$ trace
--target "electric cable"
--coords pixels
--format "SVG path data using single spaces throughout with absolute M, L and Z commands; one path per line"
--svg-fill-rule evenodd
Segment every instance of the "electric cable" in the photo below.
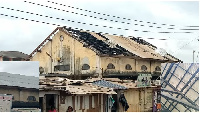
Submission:
M 89 23 L 89 25 L 88 23 L 80 22 L 72 20 L 61 18 L 57 18 L 50 16 L 40 14 L 26 11 L 20 10 L 16 9 L 18 10 L 12 8 L 0 7 L 0 8 L 10 10 L 19 12 L 24 13 L 30 14 L 43 17 L 47 18 L 54 19 L 54 18 L 58 20 L 72 22 L 80 24 L 84 24 L 92 26 L 99 27 L 103 27 L 111 29 L 115 28 L 114 27 L 104 26 L 106 25 L 101 26 L 96 24 L 97 25 L 93 24 Z M 159 33 L 193 33 L 191 32 L 157 32 Z M 136 30 L 136 29 L 133 31 L 138 32 L 136 31 L 143 32 L 149 32 L 156 33 L 156 32 L 148 31 L 144 31 Z M 116 29 L 121 30 L 125 30 L 126 31 L 131 29 L 116 28 Z
M 44 7 L 46 7 L 52 9 L 57 9 L 57 10 L 66 12 L 76 14 L 78 15 L 78 14 L 82 16 L 87 16 L 93 18 L 91 17 L 103 20 L 107 20 L 109 19 L 103 18 L 99 18 L 95 16 L 93 16 L 85 15 L 81 13 L 76 13 L 78 12 L 75 13 L 75 12 L 62 9 L 54 7 L 49 6 L 45 5 L 47 6 L 41 4 L 32 2 L 25 1 L 23 1 L 31 4 L 38 5 Z M 120 21 L 110 20 L 112 22 L 118 22 Z M 121 22 L 121 23 L 125 24 L 123 23 L 129 24 L 131 23 Z M 168 25 L 170 26 L 176 26 L 174 25 Z M 160 32 L 162 33 L 166 33 L 168 32 Z M 163 25 L 167 25 L 168 24 L 161 24 Z M 175 29 L 173 28 L 167 28 L 170 29 Z M 54 3 L 58 4 L 59 3 L 53 2 Z M 147 26 L 150 27 L 154 27 L 152 26 Z M 173 33 L 174 32 L 170 32 L 168 33 Z M 144 21 L 140 21 L 138 22 L 142 22 Z M 139 24 L 135 24 L 133 25 L 137 25 Z M 139 26 L 143 26 L 145 25 L 141 25 Z M 162 27 L 158 27 L 156 28 L 160 28 Z M 101 13 L 96 13 L 99 14 Z M 149 23 L 151 22 L 146 22 Z M 157 23 L 152 23 L 155 24 Z M 134 21 L 136 21 L 135 19 Z M 186 33 L 188 33 L 187 31 Z
M 63 26 L 62 25 L 53 23 L 46 22 L 32 19 L 25 18 L 11 15 L 3 14 L 1 13 L 0 15 L 3 16 L 14 18 L 19 19 L 30 21 L 35 22 L 46 24 L 59 26 Z M 118 36 L 125 37 L 124 35 L 117 34 L 113 34 L 101 32 L 92 31 L 90 30 L 86 30 L 78 28 L 75 28 L 69 27 L 70 28 L 78 30 L 81 30 L 89 32 L 100 33 L 104 35 L 114 35 Z M 131 37 L 134 38 L 138 38 L 138 39 L 143 37 L 126 36 L 128 37 L 131 38 Z M 162 40 L 167 40 L 165 39 L 159 39 Z M 68 27 L 67 26 L 64 25 L 64 27 Z M 151 39 L 155 39 L 153 38 L 148 38 Z
M 140 22 L 140 23 L 145 21 L 140 20 L 136 20 L 135 18 L 135 20 L 128 18 L 117 16 L 113 16 L 109 14 L 102 13 L 94 11 L 84 9 L 72 6 L 63 4 L 56 2 L 50 1 L 46 1 L 50 3 L 59 5 L 71 8 L 76 9 L 81 11 L 85 11 L 90 13 L 99 14 L 97 15 L 102 15 L 106 16 L 120 19 L 121 18 L 122 19 L 131 21 L 132 20 L 136 22 Z M 167 25 L 171 27 L 166 29 L 176 29 L 171 26 L 178 26 L 176 25 L 170 25 L 166 24 L 162 24 L 160 25 L 165 25 L 163 26 Z M 158 24 L 159 23 L 151 22 L 147 22 L 145 23 L 152 24 L 150 23 L 154 24 Z M 187 27 L 200 27 L 198 26 L 184 26 Z M 152 27 L 154 26 L 150 26 L 148 27 Z M 160 28 L 162 27 L 158 27 L 156 28 Z M 123 22 L 121 23 L 126 23 L 124 22 Z M 113 19 L 112 21 L 114 21 Z M 182 30 L 181 28 L 180 30 Z

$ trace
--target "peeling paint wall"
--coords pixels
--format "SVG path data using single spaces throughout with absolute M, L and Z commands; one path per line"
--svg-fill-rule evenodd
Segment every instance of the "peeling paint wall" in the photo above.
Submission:
M 108 70 L 118 71 L 129 72 L 133 71 L 140 72 L 144 72 L 141 70 L 141 66 L 144 65 L 147 67 L 147 71 L 145 72 L 153 72 L 155 71 L 155 67 L 157 66 L 161 67 L 161 62 L 157 62 L 153 61 L 142 60 L 127 58 L 122 58 L 106 57 L 101 57 L 101 69 L 102 67 L 105 71 L 107 69 L 107 65 L 110 63 L 112 63 L 115 67 L 115 69 L 110 69 Z M 130 64 L 132 68 L 132 70 L 126 70 L 125 67 L 127 64 Z
M 151 61 L 151 63 L 147 60 L 137 60 L 129 58 L 123 57 L 118 58 L 112 57 L 102 57 L 98 56 L 95 52 L 88 47 L 83 47 L 83 44 L 65 33 L 61 31 L 59 31 L 53 36 L 52 41 L 48 41 L 43 47 L 41 50 L 41 52 L 37 52 L 30 61 L 38 61 L 40 62 L 40 66 L 44 68 L 44 73 L 50 73 L 52 72 L 66 74 L 73 74 L 77 75 L 82 74 L 92 74 L 99 73 L 96 75 L 101 75 L 102 69 L 103 67 L 103 70 L 106 70 L 109 63 L 113 63 L 115 67 L 115 71 L 125 71 L 129 72 L 134 71 L 141 72 L 141 66 L 146 64 L 147 68 L 147 72 L 152 72 L 154 71 L 156 66 L 160 66 L 161 63 L 158 61 Z M 68 65 L 70 69 L 68 70 L 70 71 L 54 71 L 54 66 L 56 66 L 57 65 Z M 83 64 L 87 64 L 91 67 L 90 68 L 89 70 L 82 70 L 82 66 Z M 132 68 L 132 70 L 126 70 L 125 68 L 126 64 L 130 64 Z M 61 35 L 64 37 L 64 41 L 60 41 L 60 37 Z M 52 57 L 52 61 L 51 63 L 51 59 Z
M 66 112 L 68 107 L 68 106 L 72 106 L 75 111 L 78 112 L 105 112 L 105 106 L 104 108 L 105 102 L 103 98 L 104 97 L 103 94 L 95 94 L 93 95 L 78 95 L 74 96 L 74 95 L 69 96 L 68 94 L 68 96 L 64 96 L 64 98 L 63 98 L 61 94 L 61 98 L 64 99 L 64 102 L 65 103 L 60 103 L 59 106 L 59 112 Z
M 6 88 L 2 88 L 1 86 L 0 90 L 0 94 L 12 94 L 14 96 L 14 100 L 12 101 L 21 101 L 28 102 L 27 98 L 29 97 L 27 96 L 34 96 L 35 97 L 37 102 L 39 102 L 39 89 L 38 91 L 36 90 L 31 90 L 23 89 L 13 88 L 9 88 L 9 89 L 5 87 Z
M 40 61 L 40 66 L 43 67 L 45 72 L 43 73 L 51 73 L 51 66 L 52 64 L 52 72 L 66 74 L 81 74 L 82 72 L 81 68 L 83 63 L 88 63 L 90 66 L 89 74 L 90 72 L 94 72 L 96 69 L 96 63 L 97 61 L 95 52 L 88 48 L 83 47 L 83 44 L 76 40 L 72 38 L 68 35 L 61 31 L 58 32 L 54 37 L 53 35 L 52 42 L 48 41 L 41 50 L 41 53 L 39 52 L 36 53 L 31 60 L 32 61 Z M 70 71 L 54 71 L 54 66 L 59 65 L 65 65 L 68 64 L 70 65 Z M 60 38 L 61 34 L 64 38 L 64 39 L 61 43 Z M 53 62 L 51 63 L 51 57 Z M 47 54 L 47 53 L 50 55 L 49 57 Z M 60 59 L 60 63 L 59 61 Z
M 124 92 L 124 94 L 126 98 L 127 102 L 129 105 L 129 106 L 128 112 L 152 112 L 153 110 L 153 88 L 142 88 L 138 89 L 129 89 Z

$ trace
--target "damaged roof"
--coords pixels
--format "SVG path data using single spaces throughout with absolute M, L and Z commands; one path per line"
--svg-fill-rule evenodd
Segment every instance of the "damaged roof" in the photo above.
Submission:
M 117 78 L 92 78 L 84 80 L 71 80 L 67 78 L 59 77 L 49 77 L 41 76 L 40 79 L 39 86 L 40 84 L 40 90 L 44 90 L 46 91 L 51 90 L 49 91 L 54 91 L 58 90 L 59 91 L 63 91 L 69 94 L 91 94 L 95 93 L 110 94 L 116 94 L 115 89 L 120 90 L 125 90 L 133 88 L 140 88 L 136 86 L 136 83 L 131 80 L 121 80 Z M 149 86 L 152 87 L 158 87 L 156 86 Z
M 156 52 L 157 47 L 153 45 L 142 39 L 135 38 L 131 38 L 119 36 L 109 35 L 104 35 L 100 33 L 91 32 L 76 30 L 70 28 L 62 27 L 58 27 L 30 54 L 29 57 L 32 57 L 34 53 L 38 52 L 45 43 L 45 42 L 49 41 L 52 36 L 50 35 L 53 35 L 58 32 L 56 31 L 61 31 L 72 37 L 83 44 L 83 47 L 89 48 L 95 52 L 100 56 L 128 56 L 133 58 L 144 59 L 148 59 L 165 61 L 172 62 L 182 62 L 182 61 L 167 53 L 165 56 L 161 56 L 160 54 Z
M 99 86 L 107 87 L 115 89 L 128 89 L 126 87 L 116 84 L 114 84 L 114 83 L 103 80 L 96 80 L 98 81 L 94 81 L 93 84 Z
M 30 56 L 26 54 L 18 51 L 0 51 L 0 56 L 4 57 L 13 58 L 21 58 L 26 59 Z
M 61 29 L 71 35 L 74 38 L 81 42 L 83 42 L 83 47 L 87 47 L 93 50 L 100 55 L 118 56 L 122 55 L 123 56 L 128 56 L 147 59 L 153 59 L 167 61 L 173 61 L 177 62 L 180 61 L 180 60 L 167 53 L 166 56 L 162 56 L 158 53 L 156 53 L 156 51 L 157 47 L 149 43 L 142 39 L 133 38 L 129 38 L 120 36 L 109 35 L 105 35 L 98 33 L 82 31 L 72 29 L 63 27 L 63 29 Z
M 55 90 L 64 91 L 69 94 L 92 94 L 96 93 L 109 94 L 116 94 L 116 92 L 114 92 L 112 88 L 101 87 L 96 85 L 94 85 L 91 83 L 85 83 L 85 80 L 71 80 L 66 78 L 56 77 L 44 77 L 40 79 L 40 90 Z

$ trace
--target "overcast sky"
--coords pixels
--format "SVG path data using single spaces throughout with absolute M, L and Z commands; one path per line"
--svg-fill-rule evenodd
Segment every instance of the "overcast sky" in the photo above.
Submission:
M 14 51 L 14 50 L 23 52 L 29 54 L 54 30 L 57 26 L 52 25 L 42 24 L 43 21 L 48 22 L 52 24 L 59 24 L 63 26 L 68 26 L 74 28 L 79 28 L 81 29 L 114 34 L 118 34 L 126 36 L 130 36 L 141 37 L 147 41 L 153 44 L 159 48 L 164 48 L 167 52 L 180 59 L 188 63 L 193 61 L 193 50 L 196 50 L 194 57 L 196 62 L 198 62 L 199 42 L 197 41 L 199 34 L 198 30 L 193 31 L 189 30 L 179 30 L 182 29 L 190 29 L 186 26 L 199 26 L 199 2 L 177 1 L 176 2 L 170 1 L 159 1 L 149 2 L 129 1 L 125 0 L 121 1 L 108 0 L 104 1 L 100 0 L 91 1 L 79 0 L 48 0 L 50 1 L 54 1 L 58 3 L 57 5 L 52 3 L 47 2 L 47 0 L 27 0 L 36 3 L 32 4 L 28 3 L 23 0 L 7 0 L 5 1 L 1 1 L 0 7 L 6 7 L 4 8 L 0 8 L 1 15 L 2 14 L 10 16 L 8 17 L 0 15 L 0 51 Z M 50 16 L 54 18 L 44 18 L 44 16 L 31 15 L 30 13 L 24 13 L 6 9 L 7 8 L 12 8 L 16 10 L 22 10 L 26 12 L 30 12 L 41 15 Z M 19 19 L 9 17 L 11 16 L 17 16 L 21 18 L 25 18 L 30 19 L 41 21 L 40 23 Z M 86 11 L 80 10 L 74 8 L 81 8 L 81 9 L 93 11 L 101 13 L 100 15 Z M 36 4 L 41 4 L 45 6 L 49 6 L 53 8 L 60 8 L 61 10 L 57 10 L 44 7 L 37 5 Z M 191 33 L 157 33 L 159 32 L 193 32 Z M 65 10 L 72 11 L 78 14 L 60 11 Z M 76 23 L 74 22 L 79 22 L 86 23 L 86 25 Z M 101 26 L 106 26 L 113 27 L 112 29 L 103 27 Z M 60 18 L 65 19 L 65 21 L 59 20 L 55 18 Z M 89 25 L 88 24 L 100 25 L 98 27 Z M 122 18 L 117 18 L 111 17 L 116 15 Z M 112 16 L 107 16 L 101 15 L 105 13 Z M 124 20 L 123 18 L 129 18 L 132 20 Z M 128 29 L 130 30 L 121 30 L 116 28 Z M 58 5 L 61 3 L 67 5 L 65 6 Z M 79 14 L 88 15 L 89 16 L 83 16 Z M 119 22 L 108 21 L 110 20 L 118 21 Z M 107 19 L 107 20 L 98 19 L 100 18 Z M 125 24 L 121 22 L 129 23 L 131 24 Z M 141 32 L 143 31 L 151 31 L 149 32 Z M 166 40 L 158 40 L 160 39 L 168 39 Z M 146 39 L 148 38 L 155 38 L 153 39 Z M 95 15 L 97 18 L 93 18 Z M 170 25 L 176 25 L 174 26 L 168 26 Z M 175 28 L 173 29 L 167 29 L 169 28 Z M 69 5 L 72 7 L 67 7 Z M 166 24 L 168 25 L 161 25 Z
M 5 72 L 15 74 L 19 74 L 29 76 L 34 76 L 39 77 L 39 62 L 37 61 L 0 61 L 0 72 Z

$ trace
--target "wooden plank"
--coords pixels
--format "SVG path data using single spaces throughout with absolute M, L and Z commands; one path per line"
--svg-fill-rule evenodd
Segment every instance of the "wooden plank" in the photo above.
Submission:
M 83 105 L 83 96 L 80 96 L 80 110 L 84 108 L 82 107 Z
M 101 94 L 103 95 L 103 112 L 105 112 L 106 99 L 106 95 L 105 94 Z
M 98 94 L 99 99 L 98 97 L 99 105 L 98 104 L 99 107 L 99 112 L 101 112 L 101 94 Z
M 89 95 L 89 109 L 92 109 L 92 95 Z
M 140 107 L 139 103 L 140 105 L 139 100 L 139 90 L 133 89 L 128 89 L 128 90 L 124 92 L 124 94 L 126 98 L 127 102 L 129 105 L 128 113 L 129 112 L 140 112 L 139 107 Z
M 74 111 L 75 109 L 75 96 L 72 96 L 72 101 Z
M 95 109 L 99 109 L 98 102 L 98 94 L 94 96 L 95 108 Z
M 95 99 L 94 101 L 95 96 L 93 94 L 92 97 L 92 108 L 95 108 Z
M 89 109 L 89 95 L 86 95 L 84 96 L 85 98 L 84 102 L 85 100 L 85 109 Z
M 59 111 L 60 102 L 59 101 L 60 96 L 58 94 L 58 102 L 57 111 Z
M 75 105 L 77 105 L 76 109 L 79 110 L 80 110 L 80 96 L 77 96 L 77 104 Z

